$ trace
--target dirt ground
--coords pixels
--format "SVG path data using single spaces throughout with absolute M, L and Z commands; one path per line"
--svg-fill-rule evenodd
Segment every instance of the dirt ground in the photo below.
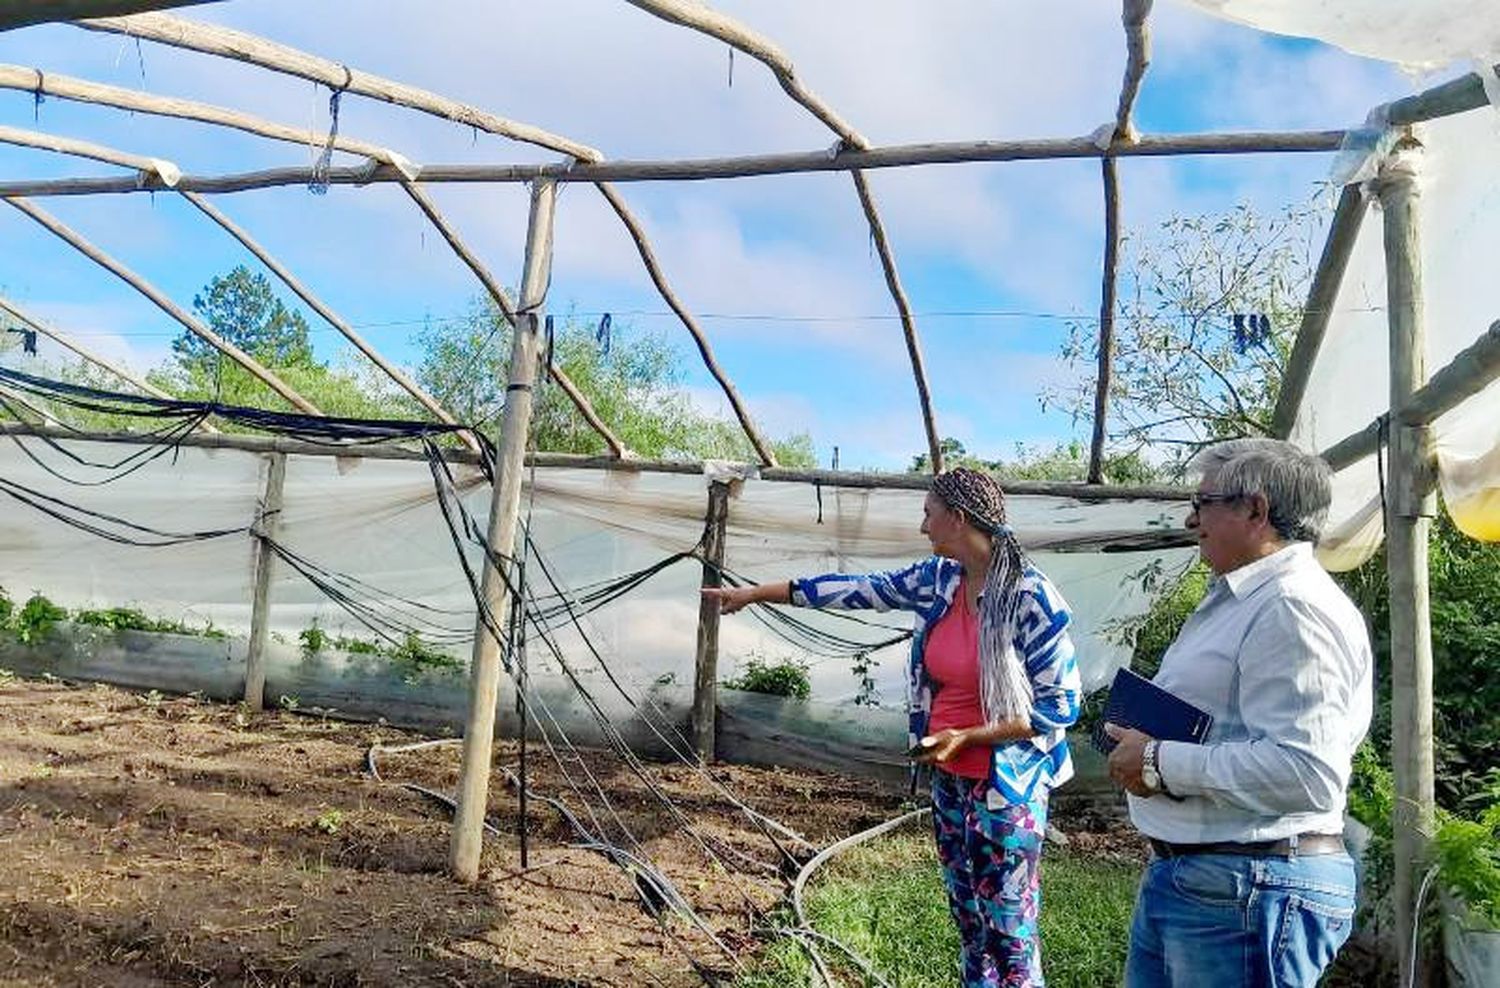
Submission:
M 398 785 L 407 781 L 451 793 L 460 761 L 456 745 L 379 756 L 380 781 L 365 771 L 366 751 L 375 743 L 394 746 L 420 739 L 397 730 L 285 712 L 249 714 L 230 705 L 7 677 L 0 679 L 0 987 L 215 985 L 446 986 L 701 985 L 684 951 L 718 974 L 731 975 L 733 962 L 681 919 L 664 928 L 646 910 L 631 878 L 595 852 L 568 846 L 578 838 L 553 809 L 532 799 L 530 869 L 519 867 L 517 801 L 498 771 L 493 777 L 490 815 L 503 834 L 487 841 L 478 885 L 464 886 L 445 876 L 449 817 L 442 805 Z M 717 865 L 627 766 L 608 753 L 591 752 L 566 773 L 583 788 L 591 774 L 626 827 L 728 949 L 744 958 L 756 949 L 749 916 L 778 902 L 785 888 L 772 844 L 694 769 L 656 764 L 646 768 L 721 863 Z M 902 797 L 872 783 L 809 773 L 724 766 L 713 771 L 736 795 L 821 846 L 900 812 Z M 579 815 L 583 807 L 557 763 L 533 750 L 528 771 L 536 794 L 562 796 Z M 1113 838 L 1080 834 L 1073 838 L 1104 853 L 1120 853 Z M 515 768 L 517 748 L 498 744 L 495 765 Z

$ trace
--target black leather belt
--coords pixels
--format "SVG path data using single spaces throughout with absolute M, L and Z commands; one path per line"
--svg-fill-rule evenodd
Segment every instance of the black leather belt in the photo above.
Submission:
M 1299 855 L 1322 855 L 1342 852 L 1346 849 L 1341 834 L 1305 833 L 1276 841 L 1252 842 L 1220 842 L 1176 844 L 1150 838 L 1149 843 L 1158 858 L 1169 858 L 1199 854 L 1222 854 L 1261 857 L 1291 857 Z

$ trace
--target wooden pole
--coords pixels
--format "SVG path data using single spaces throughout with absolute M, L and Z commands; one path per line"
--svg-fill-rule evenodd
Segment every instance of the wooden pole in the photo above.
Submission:
M 174 185 L 181 174 L 181 169 L 171 161 L 134 154 L 86 141 L 0 125 L 0 142 L 89 159 L 133 169 L 146 175 L 155 175 L 159 181 L 168 186 Z
M 222 338 L 206 325 L 188 314 L 147 281 L 114 258 L 104 252 L 40 207 L 22 198 L 6 197 L 5 201 L 31 218 L 77 250 L 127 283 L 188 329 L 239 364 L 299 410 L 311 415 L 323 415 L 321 411 L 272 372 L 232 343 Z
M 1391 415 L 1398 424 L 1413 426 L 1428 425 L 1500 377 L 1500 321 L 1496 321 L 1471 345 L 1456 355 L 1451 362 L 1432 375 L 1425 384 L 1414 392 L 1406 404 Z M 1350 435 L 1319 454 L 1337 471 L 1375 452 L 1379 441 L 1380 430 L 1378 421 Z
M 772 446 L 761 434 L 732 381 L 719 365 L 705 333 L 669 284 L 640 223 L 618 193 L 608 183 L 598 183 L 597 188 L 625 226 L 658 293 L 673 311 L 693 338 L 705 367 L 720 386 L 750 443 L 763 464 L 774 467 L 777 463 Z
M 720 610 L 716 601 L 700 600 L 695 659 L 695 673 L 692 724 L 693 744 L 703 762 L 712 762 L 716 756 L 716 703 L 718 672 L 718 636 L 720 621 Z M 704 559 L 701 585 L 709 589 L 722 586 L 722 566 L 724 561 L 729 492 L 729 484 L 715 481 L 710 483 L 702 547 Z
M 867 178 L 862 170 L 853 170 L 851 174 L 882 268 L 886 282 L 899 316 L 915 383 L 923 425 L 929 447 L 929 471 L 935 475 L 944 469 L 942 449 L 936 424 L 927 372 L 910 303 L 900 279 L 894 256 L 882 221 L 877 210 Z
M 283 502 L 286 467 L 286 453 L 274 452 L 266 456 L 267 471 L 263 494 L 258 506 L 256 523 L 252 531 L 256 540 L 255 565 L 250 632 L 247 650 L 244 702 L 252 711 L 263 708 L 266 673 L 265 652 L 269 631 L 270 585 L 276 556 L 270 545 L 276 534 Z
M 1132 143 L 1137 136 L 1133 120 L 1134 106 L 1151 59 L 1151 36 L 1147 24 L 1154 0 L 1122 0 L 1122 25 L 1126 36 L 1127 62 L 1118 103 L 1114 140 Z
M 1118 261 L 1121 241 L 1118 167 L 1113 153 L 1101 158 L 1105 226 L 1097 355 L 1096 383 L 1087 481 L 1092 484 L 1104 484 L 1103 459 L 1108 436 L 1108 414 L 1115 350 L 1115 315 L 1118 287 Z M 1140 138 L 1133 121 L 1134 107 L 1151 60 L 1151 36 L 1147 23 L 1153 0 L 1122 0 L 1122 24 L 1126 38 L 1127 60 L 1117 107 L 1115 126 L 1108 149 L 1126 148 L 1137 144 Z
M 416 181 L 406 181 L 402 183 L 404 190 L 456 255 L 473 273 L 487 292 L 508 325 L 514 327 L 518 324 L 515 311 L 503 288 L 482 261 L 470 248 L 448 221 L 432 199 Z M 604 441 L 613 456 L 623 458 L 628 452 L 622 441 L 604 424 L 589 400 L 562 369 L 554 363 L 545 368 L 551 377 L 573 404 L 576 410 Z
M 1391 429 L 1386 515 L 1392 690 L 1392 751 L 1396 796 L 1394 811 L 1395 906 L 1398 953 L 1403 974 L 1415 974 L 1414 985 L 1430 985 L 1436 969 L 1430 962 L 1413 972 L 1414 946 L 1409 939 L 1416 913 L 1418 888 L 1429 864 L 1435 816 L 1430 605 L 1428 579 L 1428 534 L 1435 503 L 1428 428 L 1397 425 Z M 1402 409 L 1426 379 L 1424 309 L 1421 255 L 1419 166 L 1420 144 L 1408 136 L 1400 141 L 1375 183 L 1383 211 L 1387 282 L 1390 365 L 1390 409 Z
M 232 449 L 250 452 L 280 451 L 298 455 L 428 462 L 425 452 L 394 443 L 346 445 L 308 442 L 280 437 L 220 433 L 216 435 L 191 434 L 176 441 L 179 445 L 213 449 Z M 1091 485 L 1079 482 L 1015 481 L 1005 483 L 1007 494 L 1055 497 L 1090 503 L 1119 500 L 1186 502 L 1192 494 L 1192 488 L 1166 485 Z M 763 468 L 759 473 L 762 482 L 814 484 L 829 488 L 926 491 L 932 478 L 925 474 L 786 468 Z M 703 476 L 703 461 L 619 460 L 609 457 L 565 453 L 527 452 L 524 463 L 540 467 L 607 471 L 626 474 L 656 473 Z M 44 436 L 55 439 L 125 444 L 139 444 L 160 441 L 131 432 L 97 432 L 19 423 L 0 423 L 0 436 Z M 439 451 L 446 462 L 470 465 L 478 464 L 478 457 L 469 451 L 449 448 Z
M 1098 343 L 1096 381 L 1090 456 L 1087 479 L 1092 484 L 1104 483 L 1103 466 L 1104 449 L 1107 439 L 1107 422 L 1109 399 L 1112 382 L 1115 343 L 1114 338 L 1114 320 L 1116 304 L 1118 255 L 1120 243 L 1120 213 L 1117 169 L 1114 157 L 1105 157 L 1101 161 L 1105 209 L 1105 236 Z
M 1272 419 L 1272 435 L 1284 439 L 1290 434 L 1307 387 L 1355 243 L 1367 209 L 1363 193 L 1357 185 L 1343 187 L 1309 293 L 1295 341 L 1284 371 L 1280 390 Z
M 513 602 L 508 584 L 517 568 L 514 562 L 522 474 L 538 369 L 539 331 L 551 263 L 556 184 L 546 180 L 533 184 L 517 325 L 513 336 L 506 404 L 497 456 L 495 484 L 486 539 L 491 550 L 507 567 L 503 575 L 487 560 L 481 592 L 494 631 L 481 613 L 477 623 L 470 672 L 470 701 L 464 737 L 457 807 L 450 844 L 450 871 L 459 881 L 474 882 L 478 877 L 501 668 L 500 643 L 494 636 L 505 628 L 510 606 L 524 606 L 524 602 Z
M 544 177 L 560 182 L 622 182 L 701 181 L 776 175 L 830 172 L 929 165 L 1016 161 L 1275 153 L 1329 153 L 1339 150 L 1348 132 L 1341 130 L 1313 131 L 1143 135 L 1133 142 L 1102 147 L 1091 137 L 1048 139 L 959 141 L 871 147 L 867 150 L 820 150 L 712 158 L 652 160 L 613 160 L 591 163 L 507 164 L 423 164 L 419 174 L 423 183 L 524 184 Z M 335 168 L 317 177 L 309 167 L 287 167 L 224 175 L 184 175 L 173 188 L 210 193 L 226 193 L 282 186 L 306 185 L 316 177 L 331 185 L 362 185 L 408 181 L 410 177 L 389 164 Z M 133 177 L 18 180 L 0 183 L 0 196 L 124 194 L 166 190 L 157 179 L 141 182 Z
M 472 105 L 459 102 L 431 91 L 402 83 L 246 32 L 165 14 L 142 14 L 128 17 L 105 17 L 75 22 L 75 26 L 89 30 L 111 32 L 235 60 L 322 84 L 332 89 L 408 108 L 485 132 L 555 150 L 583 161 L 603 160 L 599 150 L 531 125 L 509 120 Z
M 415 165 L 390 149 L 355 139 L 297 128 L 212 104 L 145 93 L 16 65 L 0 64 L 0 87 L 80 102 L 85 102 L 156 115 L 167 116 L 236 129 L 247 133 L 304 147 L 319 148 L 329 143 L 333 150 L 359 155 L 392 168 L 409 179 L 419 171 Z M 143 187 L 154 189 L 177 187 L 178 182 L 167 183 L 155 172 L 142 172 L 136 181 Z M 310 181 L 319 177 L 309 172 Z

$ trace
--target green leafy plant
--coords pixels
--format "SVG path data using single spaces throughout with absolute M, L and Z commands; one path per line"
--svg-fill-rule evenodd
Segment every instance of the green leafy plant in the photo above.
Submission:
M 338 636 L 331 640 L 332 648 L 352 654 L 380 654 L 381 649 L 378 643 L 372 641 L 344 636 Z
M 408 633 L 401 645 L 386 653 L 393 665 L 402 671 L 405 679 L 409 682 L 427 672 L 455 672 L 463 668 L 463 663 L 454 657 L 424 642 L 415 633 Z
M 111 630 L 134 630 L 195 635 L 196 631 L 182 622 L 151 618 L 137 608 L 115 607 L 101 609 L 85 609 L 75 612 L 70 620 L 77 624 L 107 628 Z
M 343 823 L 344 815 L 340 809 L 329 809 L 318 816 L 314 823 L 315 828 L 327 834 L 332 835 L 337 833 Z
M 1439 822 L 1434 841 L 1439 877 L 1445 887 L 1465 904 L 1470 920 L 1500 931 L 1500 772 L 1496 772 L 1486 794 L 1491 801 L 1473 820 L 1439 810 Z
M 330 642 L 330 637 L 318 624 L 315 618 L 312 623 L 299 634 L 299 640 L 303 655 L 309 657 L 322 653 Z
M 746 660 L 744 672 L 736 678 L 722 681 L 724 688 L 806 700 L 811 695 L 811 688 L 808 664 L 794 659 L 785 659 L 771 663 L 753 654 Z
M 1125 581 L 1136 583 L 1153 598 L 1150 608 L 1138 618 L 1110 622 L 1101 628 L 1101 635 L 1112 641 L 1131 648 L 1130 668 L 1148 678 L 1155 675 L 1165 653 L 1207 590 L 1210 571 L 1201 563 L 1196 561 L 1183 570 L 1168 570 L 1157 560 L 1127 575 Z M 1100 689 L 1085 697 L 1075 731 L 1091 732 L 1104 710 L 1108 691 Z
M 8 626 L 14 612 L 14 604 L 8 594 L 3 587 L 0 587 L 0 627 Z
M 1361 921 L 1372 921 L 1378 925 L 1391 918 L 1392 912 L 1390 897 L 1394 879 L 1393 813 L 1395 802 L 1395 791 L 1392 773 L 1382 761 L 1376 746 L 1368 738 L 1355 752 L 1347 797 L 1347 813 L 1370 830 L 1369 842 L 1364 853 L 1364 914 Z
M 38 592 L 33 594 L 19 611 L 13 614 L 10 627 L 20 642 L 29 645 L 36 644 L 45 639 L 57 622 L 67 618 L 68 612 Z

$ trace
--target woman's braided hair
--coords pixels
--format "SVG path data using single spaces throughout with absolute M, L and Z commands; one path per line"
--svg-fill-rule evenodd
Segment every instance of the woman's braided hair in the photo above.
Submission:
M 949 509 L 961 512 L 971 526 L 991 536 L 992 548 L 979 605 L 979 661 L 981 704 L 988 723 L 1030 719 L 1032 709 L 1032 688 L 1022 660 L 1015 650 L 1022 577 L 1026 566 L 1025 557 L 1006 519 L 1005 495 L 999 483 L 990 475 L 961 466 L 935 476 L 930 489 Z

